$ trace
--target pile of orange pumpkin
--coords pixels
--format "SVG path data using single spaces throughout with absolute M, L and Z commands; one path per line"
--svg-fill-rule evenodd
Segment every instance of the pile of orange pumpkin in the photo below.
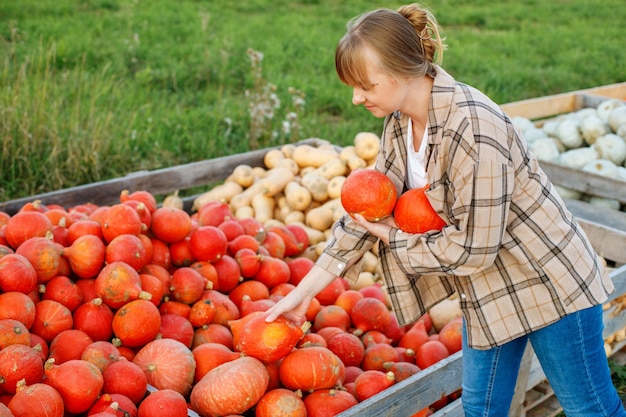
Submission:
M 307 233 L 298 224 L 267 227 L 254 218 L 235 218 L 227 203 L 210 201 L 191 214 L 177 207 L 159 205 L 151 192 L 122 192 L 118 204 L 103 207 L 90 204 L 66 207 L 38 202 L 28 203 L 13 215 L 0 212 L 0 417 L 131 416 L 262 416 L 333 416 L 370 397 L 460 349 L 460 320 L 452 320 L 441 329 L 434 329 L 428 315 L 410 327 L 399 327 L 379 284 L 353 290 L 339 277 L 313 300 L 307 313 L 308 322 L 301 326 L 283 318 L 266 324 L 261 313 L 292 289 L 313 265 L 313 260 L 303 255 L 309 244 Z M 416 414 L 423 416 L 444 405 L 451 397 L 447 397 Z

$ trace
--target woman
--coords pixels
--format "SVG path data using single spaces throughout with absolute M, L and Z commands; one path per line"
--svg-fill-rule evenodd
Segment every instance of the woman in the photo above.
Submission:
M 615 288 L 584 233 L 551 184 L 519 132 L 502 110 L 480 91 L 456 81 L 439 66 L 444 47 L 435 18 L 425 9 L 414 3 L 395 10 L 380 9 L 362 15 L 351 22 L 335 53 L 336 69 L 342 82 L 353 88 L 353 104 L 365 106 L 375 117 L 385 118 L 376 168 L 391 178 L 399 192 L 429 184 L 428 199 L 447 225 L 441 230 L 414 235 L 400 231 L 391 217 L 374 224 L 357 215 L 354 219 L 346 215 L 336 223 L 326 249 L 300 284 L 268 312 L 268 322 L 284 313 L 302 321 L 311 299 L 338 275 L 355 282 L 363 255 L 377 242 L 387 290 L 397 319 L 402 326 L 414 322 L 436 303 L 458 291 L 463 316 L 463 405 L 466 416 L 507 416 L 523 352 L 529 340 L 567 417 L 626 416 L 611 379 L 602 339 L 602 304 Z

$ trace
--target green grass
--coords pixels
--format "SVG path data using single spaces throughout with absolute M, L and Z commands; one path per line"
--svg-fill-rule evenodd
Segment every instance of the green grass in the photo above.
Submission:
M 351 105 L 351 91 L 339 82 L 334 71 L 333 53 L 347 21 L 358 13 L 381 6 L 394 8 L 403 3 L 359 0 L 244 0 L 237 2 L 222 0 L 60 0 L 54 1 L 24 0 L 0 3 L 0 142 L 3 150 L 0 162 L 0 201 L 7 200 L 120 176 L 141 169 L 155 169 L 318 136 L 341 145 L 350 143 L 358 131 L 380 131 L 382 121 Z M 480 88 L 500 103 L 625 81 L 624 29 L 626 16 L 621 0 L 499 1 L 430 0 L 430 5 L 443 25 L 449 47 L 443 64 L 456 78 Z M 252 119 L 248 110 L 269 99 L 272 92 L 281 101 L 270 117 Z M 264 54 L 259 67 L 253 68 L 246 52 L 250 49 Z M 289 112 L 298 115 L 287 134 L 281 127 Z M 304 105 L 292 101 L 303 94 Z

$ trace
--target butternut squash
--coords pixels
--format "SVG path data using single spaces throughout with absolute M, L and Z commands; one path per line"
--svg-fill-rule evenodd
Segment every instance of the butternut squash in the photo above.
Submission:
M 291 181 L 286 185 L 285 190 L 285 196 L 287 204 L 292 210 L 296 210 L 303 211 L 307 209 L 310 205 L 312 201 L 312 197 L 311 193 L 307 188 L 295 181 Z
M 289 159 L 293 159 L 293 153 L 296 147 L 296 145 L 294 144 L 286 144 L 281 147 L 281 152 L 283 153 L 284 157 Z
M 429 309 L 429 316 L 431 317 L 433 326 L 438 333 L 449 321 L 462 315 L 458 298 L 456 295 L 450 297 L 441 301 Z
M 206 204 L 211 201 L 216 201 L 228 203 L 236 196 L 241 194 L 243 191 L 243 187 L 235 181 L 227 181 L 212 188 L 212 189 L 203 193 L 196 197 L 192 206 L 192 210 L 196 211 Z
M 244 188 L 248 187 L 254 182 L 255 178 L 254 171 L 252 167 L 248 165 L 244 164 L 240 164 L 234 168 L 230 178 Z
M 339 198 L 341 194 L 341 188 L 343 184 L 347 177 L 344 175 L 339 175 L 341 176 L 336 176 L 330 179 L 327 188 L 328 198 L 332 199 Z
M 372 272 L 363 271 L 359 273 L 357 281 L 353 284 L 351 288 L 357 290 L 374 285 L 378 282 L 375 276 Z
M 282 222 L 276 219 L 270 219 L 265 222 L 264 223 L 263 225 L 266 230 L 272 227 L 278 226 L 282 226 L 286 225 Z
M 356 153 L 355 146 L 347 146 L 342 149 L 339 156 L 341 160 L 345 161 L 346 164 L 350 171 L 360 168 L 365 168 L 367 165 L 367 161 L 360 157 Z
M 348 172 L 347 162 L 339 158 L 335 158 L 328 161 L 319 167 L 313 172 L 326 178 L 330 180 L 331 178 L 342 175 L 346 175 Z
M 294 175 L 298 174 L 300 170 L 300 168 L 293 159 L 287 158 L 282 158 L 284 159 L 277 160 L 274 166 L 274 168 L 279 167 L 285 167 L 291 170 Z
M 285 159 L 284 155 L 280 149 L 270 149 L 265 153 L 264 158 L 264 165 L 269 169 L 275 168 L 277 165 L 278 161 Z
M 246 218 L 250 218 L 254 217 L 254 209 L 250 206 L 240 206 L 234 213 L 235 218 L 238 219 Z
M 262 223 L 264 223 L 269 220 L 273 219 L 275 202 L 274 198 L 272 196 L 268 196 L 264 194 L 259 193 L 254 195 L 251 202 L 251 205 L 254 211 L 254 218 Z
M 301 177 L 301 181 L 303 186 L 307 188 L 311 194 L 312 198 L 316 201 L 323 202 L 328 199 L 328 193 L 327 189 L 329 181 L 329 179 L 325 177 L 315 173 L 308 173 Z
M 285 215 L 283 221 L 285 224 L 296 223 L 304 223 L 305 220 L 305 216 L 303 212 L 294 210 Z
M 279 167 L 266 171 L 266 175 L 262 178 L 257 179 L 252 185 L 239 194 L 233 197 L 230 201 L 231 210 L 235 211 L 242 206 L 251 205 L 252 200 L 255 195 L 260 194 L 265 196 L 272 197 L 281 192 L 290 181 L 293 181 L 294 177 L 293 173 L 288 168 Z
M 333 211 L 329 206 L 322 205 L 322 206 L 308 210 L 305 215 L 305 223 L 306 225 L 323 232 L 324 231 L 330 228 L 334 221 L 333 218 Z
M 326 247 L 327 243 L 326 239 L 322 239 L 324 240 L 321 240 L 314 245 L 315 249 L 316 256 L 318 256 L 319 257 L 324 251 Z
M 167 195 L 164 199 L 161 206 L 165 207 L 181 209 L 181 211 L 184 207 L 184 203 L 183 201 L 179 196 L 179 190 L 175 190 L 174 194 Z
M 300 144 L 302 145 L 296 146 L 293 152 L 292 159 L 297 163 L 300 168 L 307 167 L 313 167 L 317 168 L 321 166 L 325 163 L 333 159 L 337 158 L 339 153 L 336 149 L 325 147 L 326 148 L 317 147 L 317 148 L 307 144 Z
M 371 251 L 367 251 L 363 256 L 363 262 L 361 270 L 365 272 L 375 273 L 376 272 L 376 268 L 379 262 L 377 256 L 372 253 Z
M 380 145 L 380 138 L 376 134 L 369 132 L 360 132 L 355 136 L 354 141 L 355 151 L 357 155 L 361 158 L 366 161 L 370 161 L 376 157 L 379 151 Z

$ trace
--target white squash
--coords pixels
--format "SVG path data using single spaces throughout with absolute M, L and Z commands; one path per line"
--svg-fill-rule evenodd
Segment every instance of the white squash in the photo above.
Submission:
M 613 162 L 607 159 L 596 159 L 598 160 L 591 161 L 585 164 L 582 168 L 583 171 L 588 172 L 594 173 L 600 175 L 610 178 L 616 178 L 618 174 L 617 169 L 617 165 Z
M 593 145 L 600 159 L 607 159 L 620 166 L 626 159 L 626 143 L 620 136 L 610 133 L 602 136 L 598 137 Z
M 530 130 L 535 128 L 535 126 L 533 122 L 529 119 L 525 117 L 520 116 L 516 116 L 511 119 L 511 120 L 516 127 L 523 133 L 526 134 L 526 132 Z
M 561 154 L 557 162 L 565 166 L 572 168 L 579 169 L 589 162 L 598 159 L 597 151 L 592 147 L 582 147 L 584 148 L 571 149 L 566 151 Z
M 617 132 L 620 126 L 626 125 L 626 105 L 622 105 L 615 108 L 609 113 L 608 123 L 613 132 Z
M 605 122 L 603 122 L 597 114 L 595 114 L 585 118 L 581 121 L 580 128 L 581 133 L 585 142 L 589 145 L 593 145 L 598 137 L 600 137 L 608 133 L 608 127 Z
M 558 137 L 565 146 L 569 149 L 573 149 L 578 148 L 583 145 L 583 139 L 580 132 L 580 121 L 572 117 L 564 120 L 559 124 L 558 131 Z
M 527 143 L 531 144 L 535 142 L 537 140 L 547 138 L 548 136 L 545 131 L 539 128 L 534 127 L 532 128 L 527 130 L 523 132 L 524 137 Z
M 553 137 L 558 137 L 558 129 L 560 124 L 560 120 L 551 120 L 547 121 L 543 124 L 542 129 L 548 136 Z
M 624 106 L 624 104 L 621 100 L 615 99 L 608 99 L 599 104 L 597 108 L 597 114 L 603 121 L 608 123 L 610 114 L 613 110 L 615 108 L 620 106 Z
M 560 153 L 555 141 L 551 138 L 544 138 L 536 140 L 529 145 L 530 151 L 541 161 L 554 162 L 558 160 Z

